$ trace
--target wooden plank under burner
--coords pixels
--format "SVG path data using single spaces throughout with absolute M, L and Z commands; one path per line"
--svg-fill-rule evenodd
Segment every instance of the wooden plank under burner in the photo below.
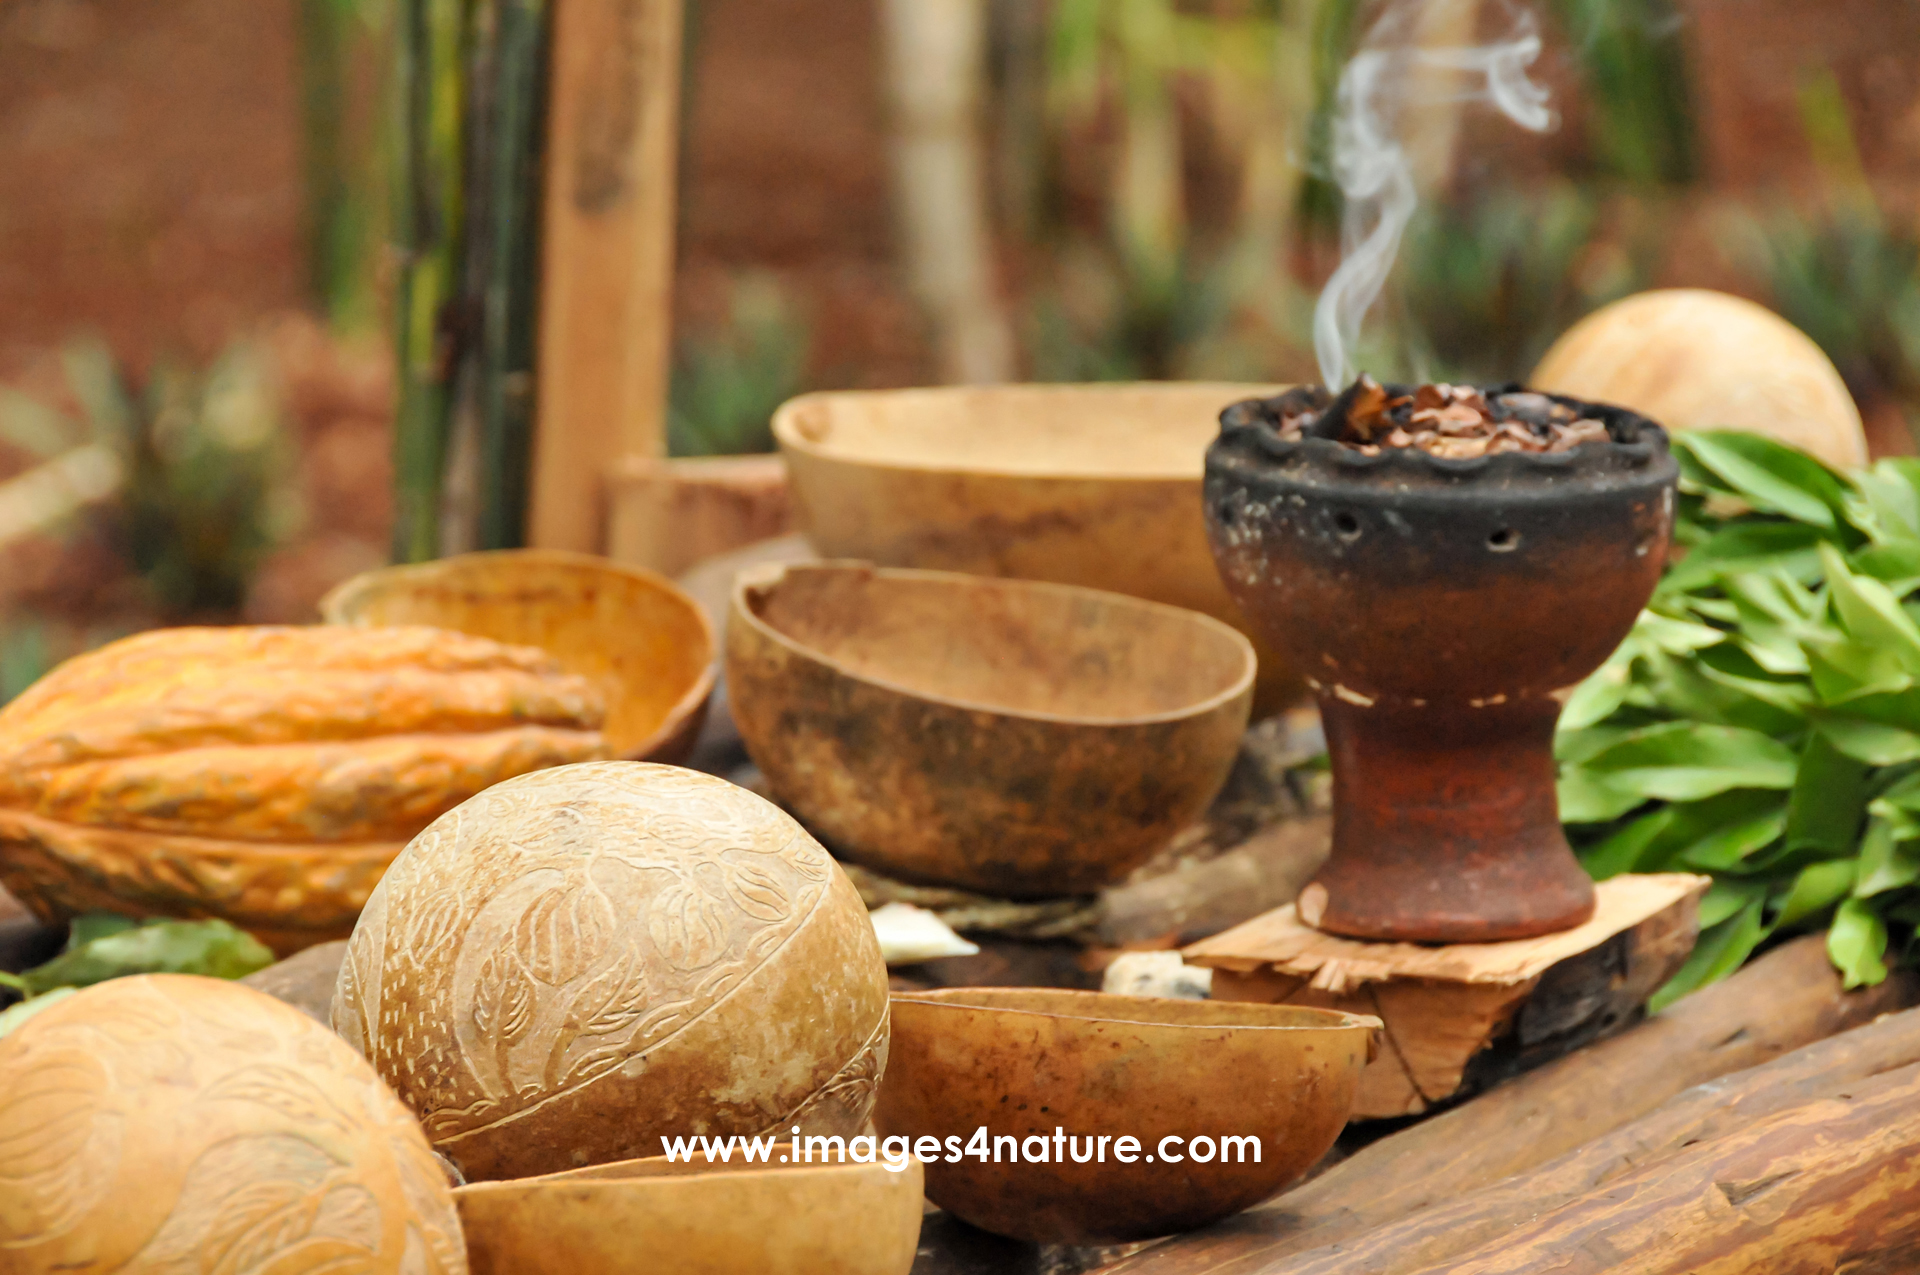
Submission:
M 1385 1048 L 1363 1076 L 1357 1119 L 1414 1115 L 1625 1028 L 1635 1022 L 1647 1000 L 1683 964 L 1697 937 L 1698 905 L 1710 879 L 1689 874 L 1622 875 L 1600 883 L 1595 917 L 1584 925 L 1557 935 L 1499 943 L 1438 946 L 1363 942 L 1324 933 L 1303 923 L 1291 903 L 1185 949 L 1186 961 L 1214 968 L 1214 999 L 1303 1004 L 1378 1015 L 1386 1024 Z

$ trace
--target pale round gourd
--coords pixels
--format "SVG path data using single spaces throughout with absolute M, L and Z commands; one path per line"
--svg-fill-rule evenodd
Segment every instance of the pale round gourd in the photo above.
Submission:
M 218 979 L 151 974 L 99 983 L 37 1013 L 0 1041 L 0 1270 L 19 1275 L 74 1271 L 263 1273 L 354 1272 L 364 1275 L 466 1275 L 468 1265 L 449 1182 L 411 1115 L 361 1058 L 322 1025 L 265 993 Z
M 370 899 L 351 939 L 332 1003 L 332 1026 L 365 1055 L 418 1115 L 432 1143 L 474 1181 L 526 1176 L 663 1153 L 662 1137 L 806 1133 L 853 1136 L 866 1124 L 887 1053 L 889 986 L 877 939 L 856 889 L 823 848 L 781 809 L 743 789 L 700 773 L 647 763 L 599 762 L 554 768 L 501 783 L 441 816 L 402 852 Z
M 1752 301 L 1709 290 L 1673 289 L 1642 292 L 1602 308 L 1573 326 L 1547 351 L 1528 384 L 1532 389 L 1631 408 L 1671 430 L 1728 429 L 1767 435 L 1809 453 L 1841 470 L 1866 464 L 1869 458 L 1861 415 L 1839 372 L 1815 342 L 1779 316 Z

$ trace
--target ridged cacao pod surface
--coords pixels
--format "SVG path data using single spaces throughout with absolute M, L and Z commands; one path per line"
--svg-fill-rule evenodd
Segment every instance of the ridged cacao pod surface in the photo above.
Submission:
M 134 915 L 220 917 L 254 933 L 282 954 L 347 934 L 378 878 L 406 842 L 442 813 L 494 783 L 531 770 L 605 756 L 602 694 L 584 678 L 566 674 L 545 652 L 423 626 L 357 629 L 314 627 L 164 628 L 124 639 L 63 663 L 0 711 L 0 882 L 47 920 L 99 909 Z

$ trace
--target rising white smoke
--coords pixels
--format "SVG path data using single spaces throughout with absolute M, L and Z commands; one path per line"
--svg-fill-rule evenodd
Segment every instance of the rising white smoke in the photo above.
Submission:
M 1418 203 L 1413 167 L 1401 137 L 1401 124 L 1414 111 L 1460 102 L 1489 102 L 1520 126 L 1539 133 L 1554 126 L 1548 91 L 1528 78 L 1527 72 L 1542 50 L 1538 27 L 1530 10 L 1509 8 L 1510 28 L 1502 39 L 1474 47 L 1434 48 L 1419 44 L 1420 21 L 1431 9 L 1479 0 L 1392 0 L 1343 72 L 1338 88 L 1332 147 L 1333 177 L 1346 198 L 1342 232 L 1343 259 L 1317 302 L 1314 327 L 1315 347 L 1323 383 L 1336 394 L 1356 372 L 1351 362 L 1364 318 L 1392 272 L 1402 235 Z

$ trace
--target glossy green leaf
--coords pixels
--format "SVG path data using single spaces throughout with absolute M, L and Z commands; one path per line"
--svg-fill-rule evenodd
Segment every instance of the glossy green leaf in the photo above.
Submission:
M 1774 919 L 1776 929 L 1788 929 L 1820 915 L 1851 894 L 1856 880 L 1858 865 L 1855 859 L 1845 858 L 1810 864 L 1798 872 Z
M 1689 869 L 1704 871 L 1722 871 L 1734 868 L 1751 855 L 1779 840 L 1787 827 L 1788 815 L 1786 808 L 1777 808 L 1723 825 L 1702 836 L 1678 856 L 1680 865 Z
M 19 1002 L 0 1012 L 0 1039 L 15 1030 L 32 1017 L 74 994 L 75 988 L 59 988 L 44 994 Z
M 97 921 L 89 928 L 77 928 L 66 952 L 20 976 L 23 989 L 36 996 L 59 987 L 82 987 L 124 975 L 159 972 L 193 974 L 222 978 L 238 978 L 274 963 L 273 953 L 257 940 L 222 920 L 191 921 L 163 920 L 117 927 L 106 921 Z
M 1579 730 L 1597 724 L 1617 711 L 1625 701 L 1632 679 L 1633 664 L 1640 654 L 1640 647 L 1631 636 L 1600 668 L 1578 685 L 1561 710 L 1559 724 L 1562 731 Z
M 1910 688 L 1916 683 L 1894 652 L 1836 635 L 1804 638 L 1801 644 L 1807 660 L 1806 669 L 1813 689 L 1821 702 L 1828 705 L 1842 705 L 1865 696 L 1896 693 Z
M 1920 626 L 1901 608 L 1899 600 L 1882 581 L 1852 574 L 1839 552 L 1830 545 L 1822 545 L 1819 550 L 1826 573 L 1827 592 L 1849 636 L 1860 643 L 1890 651 L 1910 674 L 1920 675 Z
M 1674 820 L 1674 807 L 1668 806 L 1633 819 L 1601 840 L 1581 851 L 1579 857 L 1584 868 L 1595 881 L 1603 881 L 1615 876 L 1640 870 L 1643 860 L 1657 843 L 1660 835 Z
M 1832 854 L 1847 854 L 1860 840 L 1870 788 L 1867 764 L 1838 750 L 1822 733 L 1814 732 L 1805 743 L 1787 810 L 1785 836 L 1789 846 L 1808 847 Z
M 1898 826 L 1891 820 L 1874 820 L 1861 842 L 1857 865 L 1857 880 L 1853 892 L 1855 897 L 1865 899 L 1908 886 L 1920 879 L 1920 844 L 1900 839 Z
M 1737 788 L 1786 789 L 1793 785 L 1798 759 L 1789 747 L 1758 731 L 1677 721 L 1637 730 L 1584 762 L 1582 768 L 1594 774 L 1611 790 L 1640 793 L 1647 798 L 1677 801 L 1695 800 Z
M 1575 824 L 1604 823 L 1619 818 L 1644 804 L 1649 798 L 1634 788 L 1612 783 L 1608 777 L 1596 774 L 1580 766 L 1564 766 L 1561 771 L 1556 788 L 1559 816 L 1563 822 Z
M 1920 539 L 1889 544 L 1874 545 L 1856 552 L 1849 559 L 1850 566 L 1857 573 L 1877 579 L 1886 584 L 1896 595 L 1904 596 L 1920 585 Z
M 1644 610 L 1635 625 L 1634 636 L 1643 647 L 1678 655 L 1704 649 L 1726 640 L 1726 634 L 1712 626 L 1694 623 Z
M 1828 933 L 1828 952 L 1835 965 L 1843 974 L 1845 988 L 1877 985 L 1886 978 L 1888 971 L 1884 961 L 1888 940 L 1885 922 L 1869 902 L 1851 897 L 1839 906 Z
M 1674 439 L 1675 451 L 1683 451 L 1725 486 L 1757 509 L 1778 514 L 1824 529 L 1833 529 L 1844 510 L 1846 487 L 1838 475 L 1807 454 L 1758 435 L 1718 431 L 1691 431 Z
M 1688 550 L 1662 581 L 1663 592 L 1683 592 L 1715 584 L 1726 576 L 1776 568 L 1808 584 L 1818 579 L 1822 567 L 1815 547 L 1825 536 L 1819 528 L 1800 522 L 1734 522 L 1715 531 L 1705 542 Z
M 1855 473 L 1851 477 L 1857 496 L 1847 502 L 1848 518 L 1879 543 L 1897 545 L 1903 541 L 1920 542 L 1920 491 L 1899 467 L 1882 463 Z
M 1708 900 L 1702 902 L 1703 929 L 1693 951 L 1674 977 L 1650 999 L 1648 1009 L 1655 1014 L 1688 993 L 1710 984 L 1738 969 L 1769 932 L 1764 920 L 1764 891 L 1754 890 L 1738 895 L 1723 896 L 1731 907 L 1731 913 L 1709 925 L 1705 922 Z
M 1877 766 L 1891 765 L 1920 760 L 1920 734 L 1898 727 L 1830 711 L 1819 711 L 1810 718 L 1838 750 L 1853 758 Z

